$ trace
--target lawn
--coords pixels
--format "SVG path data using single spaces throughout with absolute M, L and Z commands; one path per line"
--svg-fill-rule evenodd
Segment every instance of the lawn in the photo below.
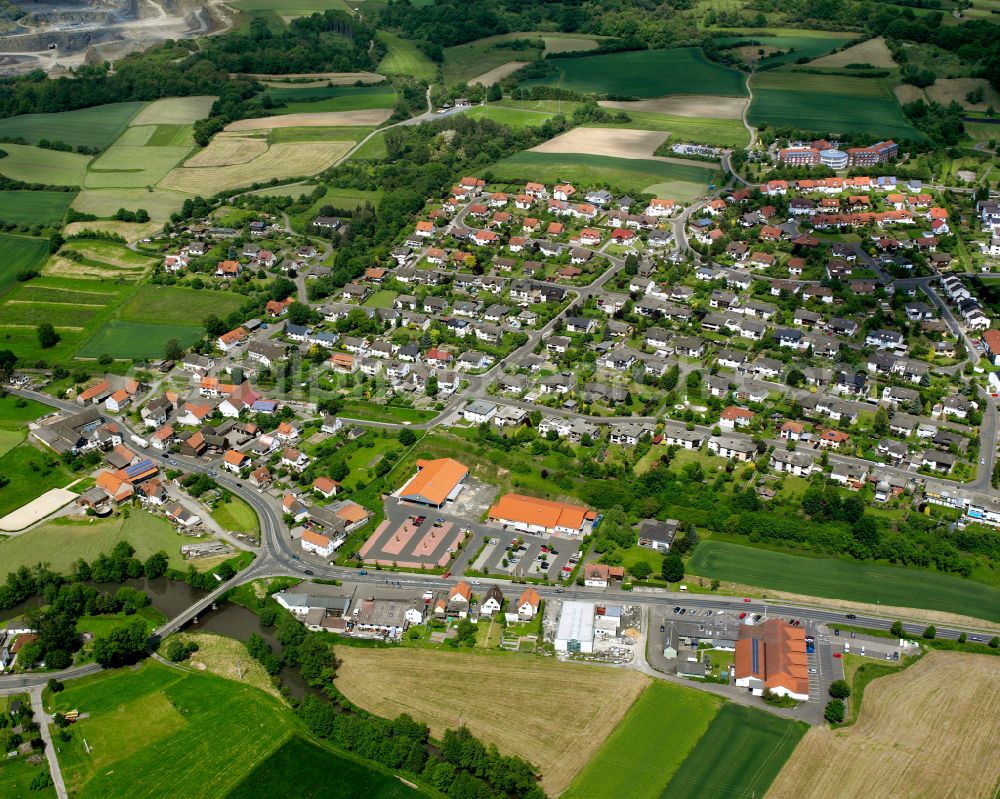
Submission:
M 128 518 L 116 517 L 104 519 L 60 517 L 47 522 L 27 532 L 0 543 L 0 578 L 23 565 L 31 566 L 39 562 L 47 562 L 54 571 L 66 573 L 75 560 L 82 557 L 89 562 L 102 552 L 109 553 L 119 541 L 126 540 L 135 548 L 137 557 L 143 560 L 161 549 L 168 554 L 172 568 L 184 569 L 186 565 L 180 554 L 180 546 L 196 540 L 176 533 L 172 525 L 164 519 L 139 510 L 132 510 Z M 3 466 L 4 458 L 0 458 L 0 472 L 11 474 Z M 4 496 L 9 487 L 0 490 L 0 499 Z M 36 489 L 35 495 L 42 493 Z
M 353 418 L 371 421 L 402 422 L 420 423 L 428 421 L 437 415 L 437 411 L 425 411 L 404 407 L 377 404 L 358 399 L 348 399 L 342 404 L 339 416 L 349 419 Z
M 466 653 L 407 648 L 381 649 L 337 647 L 336 654 L 341 661 L 335 684 L 352 703 L 389 718 L 404 712 L 429 725 L 432 735 L 440 737 L 444 730 L 463 722 L 482 742 L 496 744 L 501 753 L 521 756 L 540 767 L 543 788 L 549 796 L 557 796 L 611 734 L 648 683 L 648 678 L 638 673 L 501 653 Z M 686 689 L 664 686 L 671 690 L 695 697 L 686 708 L 715 704 L 717 700 Z M 620 782 L 622 769 L 614 770 Z
M 11 429 L 21 429 L 26 422 L 32 421 L 51 412 L 51 408 L 33 400 L 26 399 L 9 394 L 4 394 L 0 399 L 0 428 Z
M 474 106 L 464 113 L 467 117 L 478 119 L 487 119 L 516 128 L 521 128 L 529 126 L 537 126 L 556 115 L 554 113 L 529 110 L 521 110 L 507 107 L 485 106 Z
M 625 159 L 606 156 L 576 153 L 544 153 L 525 151 L 516 154 L 493 165 L 490 169 L 496 180 L 515 183 L 531 180 L 546 182 L 572 181 L 590 186 L 610 185 L 616 192 L 653 193 L 657 196 L 686 202 L 704 194 L 715 173 L 712 168 L 641 159 Z
M 365 307 L 382 308 L 392 308 L 394 300 L 397 295 L 395 291 L 389 290 L 377 290 L 364 303 Z
M 142 359 L 163 357 L 166 343 L 175 338 L 183 348 L 192 346 L 201 338 L 203 331 L 201 326 L 173 324 L 151 324 L 114 319 L 107 322 L 88 340 L 77 350 L 77 358 L 96 358 L 106 354 L 119 359 Z
M 374 86 L 340 86 L 309 88 L 292 88 L 268 89 L 267 94 L 275 103 L 284 105 L 272 109 L 272 113 L 280 114 L 366 110 L 374 109 L 393 108 L 397 96 L 392 86 Z
M 21 115 L 0 120 L 0 137 L 21 138 L 35 145 L 41 139 L 64 142 L 73 146 L 81 145 L 103 149 L 116 139 L 146 103 L 140 102 L 123 102 L 63 112 Z
M 37 191 L 13 190 L 11 191 L 0 191 L 0 221 L 9 223 L 29 225 L 40 224 L 44 226 L 60 223 L 75 196 L 75 192 Z
M 48 257 L 49 253 L 49 242 L 43 239 L 25 237 L 0 233 L 0 250 L 3 254 L 0 264 L 0 296 L 6 292 L 18 282 L 16 276 L 19 271 L 39 269 Z
M 663 561 L 663 554 L 657 551 L 636 545 L 620 551 L 623 557 L 622 564 L 626 570 L 631 572 L 632 567 L 641 562 L 648 564 L 651 569 L 651 574 L 659 579 Z
M 262 796 L 277 796 L 313 797 L 325 799 L 405 799 L 427 796 L 424 792 L 410 787 L 392 775 L 331 751 L 300 736 L 293 736 L 263 761 L 234 789 L 226 795 L 226 799 L 257 799 Z
M 658 681 L 651 684 L 639 698 L 597 754 L 578 775 L 564 795 L 564 799 L 617 799 L 623 795 L 623 786 L 628 785 L 627 795 L 632 799 L 654 799 L 671 796 L 664 789 L 674 773 L 680 768 L 719 711 L 721 700 L 713 696 L 680 686 Z
M 931 571 L 855 561 L 799 556 L 717 541 L 702 541 L 688 564 L 688 572 L 707 577 L 802 594 L 895 606 L 932 609 L 1000 622 L 1000 590 L 955 576 Z
M 240 308 L 246 299 L 240 295 L 224 291 L 170 286 L 161 286 L 144 284 L 137 287 L 121 307 L 119 316 L 123 320 L 159 324 L 185 325 L 200 324 L 203 319 L 213 314 L 223 317 Z
M 0 457 L 0 473 L 10 481 L 0 489 L 0 518 L 40 496 L 50 489 L 68 485 L 72 480 L 72 476 L 53 453 L 40 450 L 26 442 L 10 450 Z M 22 540 L 23 536 L 19 536 L 9 541 L 0 543 L 0 572 L 14 568 L 27 560 L 31 565 L 39 561 L 34 557 L 30 549 L 19 543 L 11 551 L 6 548 Z M 10 552 L 20 552 L 22 560 L 14 564 Z
M 412 43 L 385 31 L 378 31 L 377 36 L 388 48 L 387 53 L 377 68 L 378 73 L 387 75 L 400 74 L 431 82 L 436 78 L 437 66 Z
M 689 47 L 664 50 L 646 50 L 576 58 L 558 59 L 551 62 L 555 71 L 551 76 L 524 82 L 528 84 L 554 85 L 579 92 L 648 98 L 680 94 L 747 96 L 744 75 L 737 70 L 709 61 L 700 48 Z
M 253 509 L 243 500 L 234 497 L 226 503 L 217 505 L 212 510 L 212 518 L 225 530 L 232 532 L 243 532 L 255 534 L 259 533 L 259 520 Z
M 706 795 L 744 797 L 763 796 L 808 729 L 805 723 L 788 720 L 755 708 L 728 703 L 721 709 L 660 795 L 664 799 L 703 799 Z
M 355 488 L 362 487 L 375 477 L 374 468 L 386 453 L 395 450 L 402 450 L 401 446 L 395 438 L 386 438 L 376 437 L 370 447 L 359 447 L 351 452 L 346 462 L 350 470 L 350 474 L 345 481 L 347 488 Z
M 120 626 L 137 617 L 143 618 L 147 623 L 147 628 L 150 633 L 168 620 L 164 614 L 151 607 L 143 608 L 136 614 L 130 616 L 122 612 L 104 615 L 82 615 L 77 622 L 77 630 L 80 634 L 90 633 L 96 636 L 103 636 L 108 634 L 116 627 Z
M 45 760 L 39 765 L 33 765 L 28 762 L 28 755 L 12 759 L 3 758 L 0 762 L 0 794 L 8 799 L 54 799 L 56 795 L 55 789 L 52 785 L 42 790 L 35 790 L 30 787 L 33 779 L 40 773 L 49 774 L 49 766 Z
M 39 183 L 61 186 L 82 186 L 88 164 L 92 157 L 71 152 L 58 151 L 26 145 L 3 143 L 1 148 L 8 154 L 0 160 L 0 171 L 7 177 L 29 183 Z
M 422 796 L 376 766 L 337 753 L 309 739 L 290 709 L 282 702 L 254 688 L 207 673 L 173 669 L 148 660 L 139 669 L 106 672 L 71 683 L 52 699 L 57 710 L 77 709 L 89 715 L 72 726 L 73 740 L 60 746 L 59 758 L 70 793 L 83 799 L 87 797 L 116 798 L 162 797 L 166 785 L 191 797 L 261 796 L 260 785 L 269 786 L 268 795 L 342 798 Z

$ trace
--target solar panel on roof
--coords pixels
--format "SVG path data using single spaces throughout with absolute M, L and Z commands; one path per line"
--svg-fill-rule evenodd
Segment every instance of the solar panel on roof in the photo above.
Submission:
M 125 469 L 126 475 L 130 478 L 154 468 L 153 463 L 150 459 L 144 459 L 130 466 Z

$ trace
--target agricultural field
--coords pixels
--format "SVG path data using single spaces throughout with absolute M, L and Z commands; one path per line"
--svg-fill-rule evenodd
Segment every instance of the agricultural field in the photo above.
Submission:
M 805 723 L 785 719 L 755 708 L 727 703 L 712 720 L 708 727 L 669 782 L 662 796 L 672 799 L 700 799 L 708 793 L 720 796 L 763 796 L 809 728 Z
M 629 796 L 635 799 L 655 799 L 673 794 L 663 792 L 668 782 L 703 735 L 718 712 L 721 702 L 717 697 L 691 689 L 655 680 L 642 694 L 597 754 L 578 775 L 564 795 L 565 799 L 616 799 L 622 795 L 622 776 L 628 774 Z
M 190 662 L 197 669 L 232 680 L 236 680 L 276 697 L 280 696 L 270 677 L 260 663 L 251 658 L 247 658 L 245 645 L 242 641 L 222 635 L 207 632 L 186 630 L 172 635 L 185 642 L 193 642 L 198 644 L 198 651 L 191 655 Z
M 153 136 L 160 133 L 159 127 L 152 125 L 130 127 L 116 140 L 114 144 L 90 164 L 84 184 L 87 188 L 108 188 L 112 187 L 139 188 L 155 185 L 191 152 L 193 145 L 189 132 L 186 138 L 183 131 L 178 132 L 173 125 L 167 128 L 164 136 L 158 136 L 156 142 L 151 141 Z M 176 137 L 181 144 L 170 144 Z M 166 140 L 165 144 L 157 143 Z
M 29 145 L 3 143 L 0 148 L 8 154 L 0 160 L 0 169 L 4 175 L 10 178 L 30 183 L 40 183 L 59 186 L 82 186 L 90 156 L 41 148 Z
M 349 160 L 377 160 L 386 158 L 387 154 L 384 135 L 382 132 L 376 132 L 355 151 L 351 155 Z
M 77 211 L 101 217 L 112 216 L 121 206 L 131 210 L 142 208 L 148 212 L 153 223 L 161 224 L 169 219 L 170 215 L 179 210 L 184 202 L 190 195 L 160 188 L 147 189 L 143 188 L 118 188 L 116 189 L 85 189 L 78 194 L 72 206 Z M 93 229 L 110 229 L 107 223 L 89 222 L 82 224 Z
M 131 121 L 131 126 L 160 125 L 189 125 L 208 116 L 212 105 L 217 98 L 213 96 L 188 96 L 162 99 L 151 102 Z
M 150 359 L 163 357 L 166 343 L 175 338 L 183 348 L 192 347 L 202 337 L 202 327 L 190 325 L 151 324 L 113 319 L 104 324 L 99 330 L 80 347 L 75 356 L 81 358 L 95 359 L 107 354 L 116 359 Z
M 626 101 L 613 101 L 603 100 L 598 103 L 604 107 L 644 115 L 665 115 L 672 118 L 681 117 L 701 118 L 706 117 L 715 119 L 740 120 L 747 101 L 741 98 L 713 96 L 685 95 L 648 100 Z
M 298 176 L 306 176 L 318 173 L 331 166 L 351 149 L 353 143 L 346 141 L 310 142 L 277 144 L 268 146 L 264 152 L 246 161 L 238 152 L 233 156 L 234 162 L 224 165 L 202 167 L 183 165 L 171 171 L 159 184 L 163 188 L 192 193 L 203 191 L 205 186 L 211 186 L 215 192 L 223 191 L 269 181 L 273 178 L 283 179 Z
M 621 128 L 663 131 L 667 132 L 667 140 L 674 142 L 691 142 L 730 148 L 742 148 L 749 144 L 750 135 L 740 119 L 734 119 L 682 116 L 673 116 L 656 113 L 629 111 L 630 121 L 622 123 L 613 122 L 597 123 L 589 123 L 583 127 Z M 746 104 L 746 100 L 737 100 L 742 105 Z
M 381 777 L 385 772 L 351 760 L 304 738 L 302 746 L 294 743 L 304 732 L 289 708 L 277 699 L 251 687 L 206 673 L 173 668 L 148 660 L 138 668 L 106 672 L 71 683 L 51 700 L 55 710 L 77 709 L 88 715 L 73 726 L 73 741 L 60 747 L 59 760 L 69 791 L 79 798 L 160 797 L 165 784 L 192 797 L 226 797 L 232 790 L 240 797 L 263 780 L 282 781 L 285 793 L 293 782 L 308 779 L 313 785 L 321 774 L 327 787 L 323 794 L 338 799 L 361 799 L 366 795 L 340 774 L 349 774 L 362 782 L 368 769 Z M 310 758 L 292 777 L 281 754 L 284 746 L 293 746 L 290 755 L 308 753 Z M 418 791 L 379 794 L 383 796 L 421 796 Z M 270 756 L 279 756 L 280 767 L 267 768 Z M 385 773 L 385 783 L 406 787 Z M 369 786 L 376 782 L 374 776 L 368 778 Z
M 602 669 L 583 665 L 549 662 L 536 658 L 450 653 L 408 648 L 382 650 L 338 646 L 336 656 L 342 661 L 335 683 L 351 702 L 380 715 L 391 717 L 405 712 L 430 726 L 432 735 L 440 736 L 446 728 L 455 727 L 458 717 L 482 741 L 496 744 L 502 753 L 517 754 L 540 767 L 543 787 L 550 796 L 558 795 L 598 750 L 648 684 L 648 679 L 636 672 Z M 567 723 L 567 708 L 585 708 L 586 712 L 574 713 L 572 723 Z
M 831 799 L 846 796 L 891 796 L 962 797 L 966 799 L 987 799 L 996 795 L 996 765 L 1000 760 L 1000 691 L 996 679 L 996 657 L 933 651 L 902 673 L 877 679 L 868 685 L 859 719 L 853 726 L 833 731 L 824 726 L 811 728 L 767 793 L 769 799 Z
M 0 233 L 0 251 L 4 256 L 0 263 L 0 296 L 17 284 L 16 276 L 19 271 L 39 269 L 48 257 L 49 253 L 49 245 L 47 240 Z
M 110 317 L 131 288 L 126 285 L 52 277 L 46 273 L 41 277 L 19 285 L 5 296 L 0 309 L 0 345 L 13 350 L 27 362 L 44 359 L 52 363 L 66 362 L 74 356 L 78 347 Z M 54 347 L 43 349 L 38 342 L 36 327 L 42 321 L 52 322 L 61 339 Z M 66 260 L 66 264 L 78 267 L 82 265 Z
M 889 69 L 894 68 L 896 65 L 882 37 L 876 37 L 836 52 L 813 60 L 809 65 L 814 67 L 835 68 L 845 67 L 850 64 L 868 64 L 874 67 Z
M 0 543 L 0 579 L 23 565 L 31 566 L 39 562 L 47 562 L 55 572 L 67 572 L 75 560 L 82 557 L 89 562 L 103 552 L 108 554 L 119 541 L 128 541 L 136 550 L 136 557 L 144 560 L 161 549 L 168 554 L 171 566 L 178 569 L 186 569 L 186 563 L 180 555 L 180 546 L 193 542 L 190 537 L 178 534 L 169 522 L 140 510 L 132 510 L 128 518 L 117 517 L 98 519 L 83 516 L 55 518 L 19 535 Z M 3 498 L 9 486 L 0 490 L 0 507 L 3 507 Z M 68 477 L 58 484 L 63 486 L 70 481 Z M 1 469 L 5 458 L 0 458 Z
M 521 110 L 513 108 L 489 105 L 487 106 L 475 106 L 464 112 L 465 116 L 476 119 L 489 119 L 498 123 L 507 125 L 513 128 L 519 128 L 539 125 L 556 115 L 550 112 L 530 110 Z
M 589 186 L 608 184 L 619 192 L 646 192 L 686 202 L 704 195 L 708 184 L 714 182 L 715 173 L 711 165 L 688 165 L 645 159 L 629 159 L 579 153 L 554 154 L 527 151 L 516 154 L 493 165 L 491 169 L 497 180 L 518 183 L 528 180 L 551 182 L 570 180 Z
M 16 224 L 32 225 L 37 224 L 45 226 L 61 223 L 75 196 L 75 192 L 12 190 L 10 191 L 0 191 L 0 221 Z
M 689 572 L 701 576 L 801 594 L 894 606 L 932 609 L 1000 622 L 1000 589 L 955 576 L 932 571 L 853 561 L 799 556 L 718 541 L 702 541 L 688 564 Z
M 922 136 L 906 119 L 888 82 L 878 78 L 856 78 L 837 75 L 807 75 L 808 81 L 802 81 L 802 73 L 781 70 L 761 73 L 754 77 L 754 95 L 748 117 L 752 125 L 790 126 L 821 133 L 847 130 L 879 137 L 894 137 L 898 139 L 916 139 Z
M 376 69 L 378 73 L 388 75 L 404 75 L 431 82 L 435 80 L 437 72 L 437 66 L 411 42 L 403 39 L 388 32 L 379 30 L 377 34 L 378 38 L 387 45 L 387 53 Z
M 444 82 L 448 85 L 467 82 L 471 84 L 478 82 L 488 85 L 505 77 L 501 70 L 512 62 L 517 62 L 518 66 L 538 59 L 544 53 L 595 50 L 599 45 L 598 38 L 573 34 L 531 31 L 509 33 L 486 37 L 461 45 L 445 48 L 443 67 Z M 516 48 L 497 46 L 504 42 L 525 40 L 542 41 L 545 48 L 529 47 Z M 514 70 L 508 69 L 506 74 Z
M 46 275 L 61 276 L 75 278 L 120 278 L 124 280 L 139 280 L 154 263 L 155 259 L 134 252 L 123 245 L 114 242 L 90 239 L 71 239 L 49 261 L 42 272 Z
M 744 48 L 752 61 L 756 62 L 757 69 L 766 70 L 794 62 L 802 58 L 813 59 L 823 56 L 838 48 L 843 47 L 856 39 L 856 34 L 839 34 L 832 32 L 823 32 L 823 36 L 793 35 L 772 35 L 766 32 L 752 32 L 745 35 L 719 38 L 715 40 L 720 46 L 733 45 L 750 40 L 760 42 L 760 45 L 751 45 Z M 758 56 L 761 49 L 766 53 L 763 57 Z
M 276 88 L 286 88 L 293 85 L 301 87 L 305 86 L 336 85 L 353 85 L 357 83 L 382 83 L 386 77 L 373 72 L 360 71 L 362 72 L 326 72 L 312 73 L 270 74 L 258 73 L 248 75 L 259 80 L 266 86 Z
M 339 112 L 289 113 L 273 116 L 238 120 L 226 126 L 225 132 L 271 131 L 278 128 L 339 127 L 356 128 L 380 125 L 391 117 L 391 108 Z
M 328 141 L 344 140 L 355 142 L 365 137 L 373 128 L 365 126 L 357 126 L 355 127 L 283 127 L 273 128 L 268 131 L 267 142 L 271 144 L 293 142 Z
M 120 309 L 119 318 L 126 321 L 139 321 L 161 324 L 196 326 L 205 318 L 212 314 L 224 316 L 240 308 L 246 298 L 241 295 L 225 291 L 208 289 L 197 289 L 175 286 L 161 286 L 145 284 L 137 287 Z
M 552 76 L 524 82 L 528 84 L 553 85 L 576 91 L 651 98 L 674 94 L 742 96 L 747 95 L 744 77 L 740 71 L 708 61 L 700 48 L 679 48 L 667 50 L 647 50 L 552 61 L 555 71 Z
M 142 101 L 109 104 L 65 112 L 21 115 L 0 120 L 0 137 L 11 138 L 22 138 L 33 145 L 42 139 L 63 142 L 72 146 L 84 146 L 102 149 L 106 147 L 119 136 L 129 123 L 145 105 Z
M 295 87 L 270 89 L 265 93 L 276 103 L 271 112 L 277 115 L 318 112 L 341 112 L 380 109 L 391 109 L 396 103 L 396 93 L 390 85 L 375 85 L 371 86 L 330 86 L 311 88 Z

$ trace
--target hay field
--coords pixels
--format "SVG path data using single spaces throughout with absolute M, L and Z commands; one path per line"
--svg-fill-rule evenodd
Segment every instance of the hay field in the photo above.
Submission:
M 291 127 L 332 127 L 355 126 L 377 126 L 386 121 L 392 114 L 391 109 L 370 109 L 354 111 L 302 113 L 239 120 L 226 126 L 225 132 L 241 132 Z
M 152 125 L 130 129 L 90 165 L 84 183 L 85 188 L 138 188 L 155 185 L 189 154 L 192 148 L 188 146 L 145 146 L 145 142 L 136 146 L 127 142 L 140 140 L 144 135 L 147 139 L 156 131 Z
M 316 174 L 333 165 L 353 147 L 353 142 L 345 141 L 329 142 L 309 142 L 276 144 L 269 146 L 265 153 L 244 163 L 209 167 L 194 167 L 182 166 L 171 171 L 159 184 L 163 188 L 192 193 L 204 192 L 204 187 L 209 186 L 216 192 L 248 186 L 256 182 L 265 182 L 273 178 L 279 179 Z
M 467 81 L 469 85 L 481 84 L 484 86 L 490 86 L 501 81 L 506 77 L 527 64 L 529 62 L 519 61 L 511 61 L 494 68 Z
M 809 731 L 767 794 L 768 799 L 823 799 L 848 796 L 918 796 L 928 799 L 985 799 L 994 796 L 1000 772 L 1000 691 L 997 681 L 997 658 L 946 652 L 933 652 L 902 673 L 873 681 L 865 690 L 865 700 L 857 724 L 837 731 L 818 726 Z
M 976 111 L 986 111 L 991 105 L 995 108 L 1000 106 L 1000 95 L 985 78 L 938 78 L 934 84 L 925 88 L 925 92 L 930 99 L 946 106 L 950 104 L 952 100 L 956 100 L 966 109 Z M 984 92 L 984 98 L 982 102 L 973 104 L 966 101 L 966 95 L 972 91 L 981 87 Z
M 191 124 L 208 116 L 212 105 L 217 98 L 213 96 L 191 96 L 160 99 L 149 104 L 131 121 L 131 126 L 136 126 L 166 124 Z
M 31 143 L 37 143 L 40 139 L 59 140 L 74 146 L 81 145 L 103 148 L 109 145 L 125 129 L 129 122 L 144 106 L 144 102 L 124 102 L 96 106 L 70 111 L 21 115 L 0 120 L 0 137 L 22 138 Z
M 576 128 L 532 148 L 532 152 L 553 153 L 580 153 L 630 159 L 649 159 L 653 153 L 666 138 L 668 133 L 660 131 L 648 131 L 627 129 L 599 128 Z
M 8 155 L 0 160 L 0 172 L 10 178 L 31 183 L 43 183 L 51 185 L 82 186 L 90 156 L 41 148 L 35 146 L 3 143 L 2 148 Z
M 246 163 L 266 153 L 269 147 L 265 140 L 226 134 L 221 134 L 213 138 L 206 148 L 193 156 L 185 162 L 185 167 L 215 167 Z
M 496 744 L 502 753 L 519 755 L 538 766 L 543 776 L 542 786 L 551 797 L 559 794 L 599 749 L 650 681 L 636 672 L 553 662 L 530 657 L 480 655 L 409 649 L 377 650 L 338 646 L 336 655 L 342 662 L 335 684 L 351 701 L 376 714 L 392 717 L 404 712 L 429 725 L 433 735 L 441 735 L 445 729 L 463 723 L 482 740 Z
M 152 191 L 142 188 L 96 189 L 86 188 L 78 194 L 72 205 L 75 210 L 101 217 L 113 215 L 118 208 L 125 207 L 131 209 L 144 208 L 148 212 L 153 223 L 163 224 L 171 214 L 179 210 L 188 195 L 153 187 Z M 93 229 L 116 230 L 111 225 L 135 224 L 133 223 L 101 222 L 72 223 L 82 227 L 73 230 L 88 228 Z
M 838 52 L 823 56 L 812 61 L 809 65 L 817 67 L 843 67 L 849 64 L 869 64 L 875 67 L 891 68 L 895 67 L 895 63 L 882 37 L 876 37 Z
M 627 111 L 654 113 L 687 117 L 706 117 L 722 119 L 740 119 L 747 103 L 745 99 L 717 96 L 708 96 L 690 95 L 638 101 L 599 101 L 599 105 L 608 108 Z

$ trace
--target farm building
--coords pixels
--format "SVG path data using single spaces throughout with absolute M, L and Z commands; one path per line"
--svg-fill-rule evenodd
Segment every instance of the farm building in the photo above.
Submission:
M 437 508 L 442 507 L 446 502 L 454 500 L 463 488 L 463 482 L 468 474 L 468 468 L 451 457 L 433 460 L 419 460 L 415 463 L 419 471 L 399 490 L 399 498 Z
M 591 528 L 596 517 L 593 511 L 583 507 L 511 493 L 503 496 L 489 511 L 489 520 L 525 532 L 549 535 L 559 533 L 575 536 L 586 534 Z
M 745 688 L 759 697 L 765 689 L 801 701 L 809 700 L 809 686 L 805 636 L 804 630 L 793 626 L 780 619 L 773 619 L 756 626 L 742 625 L 735 649 L 735 678 L 737 687 Z
M 555 648 L 556 652 L 581 653 L 593 653 L 596 608 L 594 603 L 568 601 L 563 603 L 559 618 L 555 641 Z

